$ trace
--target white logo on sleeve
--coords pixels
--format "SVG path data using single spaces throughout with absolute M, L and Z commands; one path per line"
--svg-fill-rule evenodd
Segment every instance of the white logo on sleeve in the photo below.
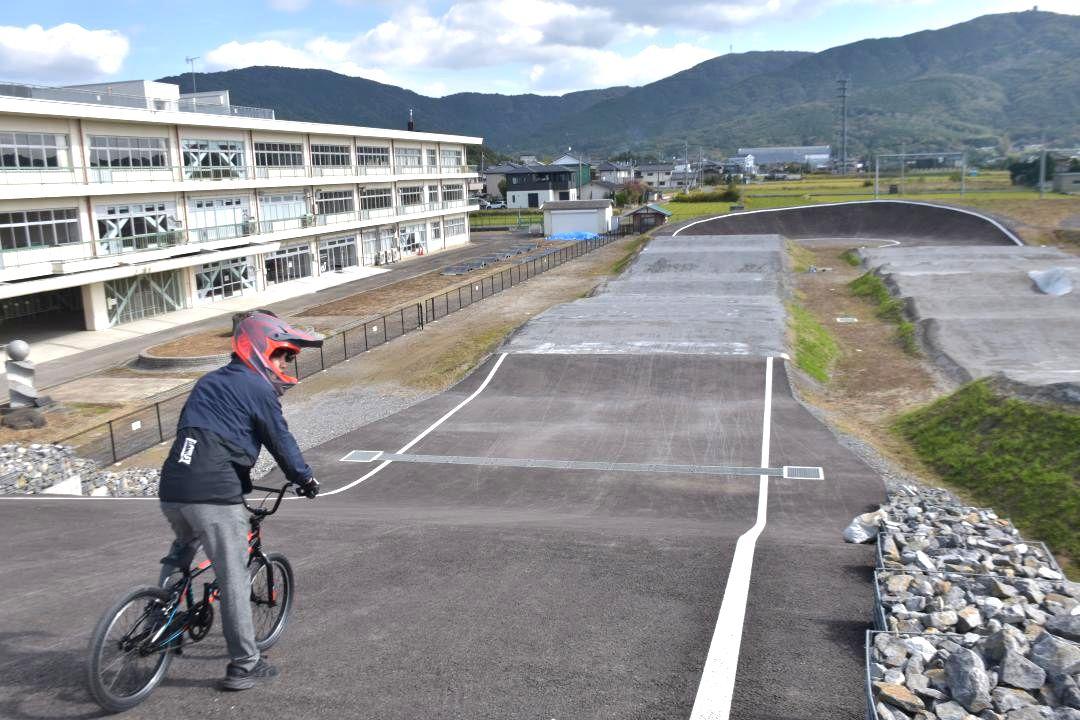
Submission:
M 190 465 L 195 447 L 197 443 L 197 440 L 190 438 L 185 438 L 178 462 L 183 464 Z

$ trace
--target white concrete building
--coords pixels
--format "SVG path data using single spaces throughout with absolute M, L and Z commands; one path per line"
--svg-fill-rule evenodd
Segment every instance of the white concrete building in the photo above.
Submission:
M 553 201 L 545 202 L 542 207 L 545 235 L 549 236 L 560 233 L 586 232 L 599 234 L 615 229 L 618 225 L 618 218 L 614 216 L 612 200 L 573 200 L 571 201 Z
M 476 168 L 465 165 L 466 145 L 481 143 L 480 138 L 431 133 L 276 120 L 272 110 L 232 106 L 227 91 L 182 96 L 175 85 L 140 81 L 65 88 L 0 85 L 0 321 L 45 323 L 58 316 L 82 318 L 80 325 L 90 331 L 262 290 L 299 279 L 397 260 L 468 243 L 469 184 L 477 180 Z

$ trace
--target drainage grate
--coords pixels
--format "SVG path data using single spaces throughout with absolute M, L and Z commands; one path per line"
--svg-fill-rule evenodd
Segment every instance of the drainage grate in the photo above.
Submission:
M 783 466 L 782 478 L 786 479 L 807 480 L 824 480 L 823 467 L 799 466 Z

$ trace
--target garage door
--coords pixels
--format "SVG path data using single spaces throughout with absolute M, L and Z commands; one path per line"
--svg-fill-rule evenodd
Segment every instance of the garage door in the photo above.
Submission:
M 600 226 L 602 216 L 595 211 L 586 210 L 584 211 L 558 211 L 550 213 L 552 227 L 546 230 L 548 235 L 564 232 L 588 232 L 597 233 L 603 230 Z

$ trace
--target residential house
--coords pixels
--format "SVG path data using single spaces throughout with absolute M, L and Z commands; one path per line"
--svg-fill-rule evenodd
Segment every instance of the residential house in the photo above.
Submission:
M 619 186 L 614 183 L 594 179 L 582 186 L 580 200 L 593 200 L 612 199 Z
M 754 155 L 750 153 L 739 154 L 726 158 L 722 165 L 722 171 L 724 175 L 735 177 L 751 178 L 757 174 L 756 159 Z
M 624 218 L 629 218 L 635 233 L 640 233 L 645 232 L 654 227 L 664 224 L 673 213 L 655 204 L 647 204 L 638 208 L 623 215 Z
M 506 202 L 508 208 L 540 208 L 545 202 L 577 200 L 577 186 L 574 180 L 574 172 L 572 168 L 553 165 L 530 164 L 507 169 L 505 175 L 507 182 Z
M 558 165 L 574 169 L 576 174 L 574 181 L 576 187 L 580 187 L 589 182 L 592 178 L 592 170 L 590 164 L 580 156 L 572 155 L 568 153 L 557 158 L 550 164 Z
M 634 179 L 643 181 L 655 188 L 664 189 L 675 187 L 672 180 L 672 175 L 675 168 L 673 163 L 647 163 L 635 166 L 634 171 Z
M 503 164 L 486 167 L 483 179 L 483 193 L 488 197 L 494 199 L 501 199 L 503 194 L 499 187 L 501 182 L 506 179 L 506 172 L 519 168 L 524 166 L 520 164 L 511 162 Z
M 600 180 L 617 186 L 629 183 L 633 178 L 633 170 L 629 164 L 620 162 L 602 161 L 597 168 L 597 174 Z

